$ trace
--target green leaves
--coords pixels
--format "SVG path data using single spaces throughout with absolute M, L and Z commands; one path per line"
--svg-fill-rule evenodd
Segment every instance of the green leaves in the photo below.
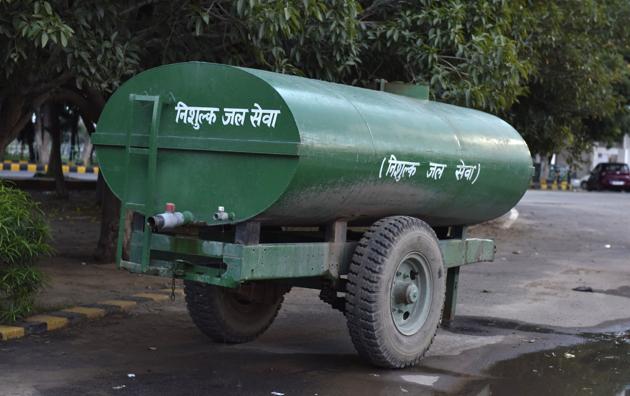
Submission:
M 630 14 L 630 4 L 626 1 L 588 1 L 574 0 L 561 3 L 533 2 L 530 12 L 537 17 L 538 23 L 534 24 L 527 45 L 535 69 L 528 82 L 528 95 L 521 98 L 506 114 L 526 139 L 533 152 L 547 155 L 565 149 L 578 158 L 595 141 L 606 143 L 620 138 L 629 112 L 626 106 L 630 101 L 630 92 L 624 92 L 624 83 L 630 80 L 630 71 L 628 67 L 630 34 L 627 21 Z
M 356 17 L 360 5 L 353 1 L 328 0 L 324 1 L 305 0 L 299 1 L 272 0 L 268 1 L 237 1 L 233 9 L 239 20 L 234 20 L 238 29 L 232 37 L 239 50 L 229 54 L 225 61 L 229 63 L 243 64 L 265 68 L 280 72 L 297 74 L 330 80 L 340 81 L 351 73 L 354 66 L 359 62 L 358 55 L 360 50 L 359 33 L 360 24 Z
M 139 71 L 138 65 L 139 49 L 138 42 L 131 39 L 128 24 L 132 22 L 121 15 L 127 10 L 132 10 L 127 2 L 107 1 L 95 2 L 73 2 L 71 8 L 67 1 L 55 0 L 27 0 L 18 2 L 0 2 L 0 59 L 4 67 L 0 71 L 0 90 L 16 94 L 20 92 L 37 92 L 39 86 L 49 86 L 49 81 L 55 81 L 61 74 L 71 74 L 74 78 L 77 86 L 87 85 L 107 93 L 112 91 L 123 79 Z M 134 16 L 131 12 L 126 16 Z
M 59 44 L 63 47 L 67 46 L 69 37 L 70 39 L 75 31 L 72 28 L 63 22 L 60 16 L 54 12 L 53 8 L 48 1 L 33 1 L 33 13 L 29 14 L 26 10 L 20 14 L 14 14 L 12 22 L 13 26 L 17 28 L 18 34 L 22 37 L 33 41 L 44 49 L 51 40 L 55 44 Z
M 5 267 L 0 267 L 0 323 L 11 323 L 19 320 L 33 311 L 33 307 L 35 295 L 45 281 L 42 272 L 38 269 L 30 266 L 16 265 Z
M 94 88 L 106 96 L 128 77 L 150 67 L 173 62 L 199 60 L 253 67 L 356 85 L 371 86 L 375 79 L 431 84 L 432 99 L 477 108 L 507 117 L 524 135 L 534 152 L 550 152 L 577 142 L 588 142 L 597 138 L 614 139 L 625 119 L 628 94 L 623 87 L 630 71 L 627 66 L 630 54 L 630 4 L 625 0 L 572 0 L 556 2 L 537 0 L 451 0 L 445 1 L 417 0 L 393 1 L 369 0 L 200 0 L 129 2 L 111 0 L 69 3 L 61 0 L 0 1 L 0 90 L 14 94 L 38 89 L 66 73 L 73 75 L 75 86 Z
M 0 181 L 0 322 L 12 322 L 29 313 L 32 309 L 34 295 L 41 286 L 43 281 L 43 277 L 40 271 L 31 266 L 39 256 L 49 254 L 52 250 L 48 244 L 49 235 L 48 230 L 42 213 L 35 202 L 23 191 L 9 187 L 4 183 Z
M 50 253 L 48 228 L 43 218 L 43 214 L 38 207 L 25 192 L 8 186 L 0 181 L 0 266 L 4 265 L 31 264 L 38 256 Z
M 524 90 L 524 84 L 531 70 L 528 60 L 520 54 L 520 41 L 511 34 L 515 24 L 520 23 L 512 18 L 514 3 L 490 1 L 467 2 L 463 1 L 433 2 L 399 2 L 380 5 L 375 1 L 368 8 L 371 12 L 371 20 L 365 22 L 366 46 L 369 50 L 369 56 L 364 57 L 361 78 L 366 85 L 372 79 L 382 77 L 391 80 L 426 83 L 430 85 L 434 99 L 497 112 L 507 109 Z

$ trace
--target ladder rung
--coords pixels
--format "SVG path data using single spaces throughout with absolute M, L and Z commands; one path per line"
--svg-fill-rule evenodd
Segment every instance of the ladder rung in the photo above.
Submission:
M 155 102 L 157 102 L 159 98 L 159 96 L 153 95 L 148 95 L 130 94 L 130 100 L 133 101 Z
M 144 204 L 136 203 L 125 203 L 124 206 L 128 209 L 135 211 L 141 210 L 145 208 L 145 206 Z
M 150 154 L 149 153 L 149 149 L 148 148 L 134 147 L 129 147 L 128 150 L 129 154 L 146 155 Z

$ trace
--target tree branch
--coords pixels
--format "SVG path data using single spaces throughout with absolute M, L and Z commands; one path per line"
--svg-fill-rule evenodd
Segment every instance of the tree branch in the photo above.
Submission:
M 54 89 L 65 84 L 74 77 L 71 72 L 64 72 L 59 76 L 55 79 L 46 83 L 44 83 L 33 88 L 23 91 L 22 94 L 28 95 L 33 94 L 37 94 Z

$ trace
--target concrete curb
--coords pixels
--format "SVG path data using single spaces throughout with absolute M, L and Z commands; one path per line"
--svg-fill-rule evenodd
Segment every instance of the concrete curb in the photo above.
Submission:
M 171 289 L 162 289 L 157 291 L 137 293 L 129 296 L 113 299 L 105 300 L 90 304 L 86 304 L 65 308 L 61 310 L 45 313 L 38 314 L 27 318 L 22 322 L 11 325 L 0 325 L 0 342 L 17 339 L 33 334 L 39 334 L 72 326 L 86 321 L 99 319 L 112 314 L 123 312 L 127 312 L 142 304 L 169 301 L 171 292 Z M 176 289 L 175 294 L 181 297 L 185 293 L 180 289 Z
M 19 161 L 3 161 L 0 165 L 0 171 L 7 171 L 18 172 L 22 171 L 35 172 L 47 172 L 48 165 L 41 165 Z M 98 166 L 67 165 L 66 165 L 62 165 L 62 169 L 63 173 L 79 173 L 83 174 L 88 173 L 94 173 L 98 174 L 99 170 Z

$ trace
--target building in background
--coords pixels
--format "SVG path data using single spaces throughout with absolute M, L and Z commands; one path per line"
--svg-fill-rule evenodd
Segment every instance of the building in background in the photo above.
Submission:
M 590 151 L 584 152 L 579 163 L 574 165 L 574 172 L 573 176 L 580 178 L 590 173 L 591 170 L 600 163 L 611 163 L 615 162 L 626 163 L 630 163 L 630 134 L 626 134 L 619 143 L 611 146 L 595 143 Z M 564 152 L 553 156 L 551 161 L 551 165 L 555 165 L 561 167 L 568 167 L 570 162 L 568 160 L 568 153 Z
M 536 187 L 543 181 L 550 185 L 555 180 L 558 184 L 563 180 L 570 184 L 572 179 L 579 180 L 590 174 L 591 170 L 596 167 L 599 163 L 608 163 L 617 162 L 630 164 L 630 134 L 625 134 L 619 143 L 611 146 L 603 145 L 598 143 L 594 144 L 591 150 L 583 153 L 579 161 L 573 161 L 573 167 L 570 166 L 569 153 L 565 151 L 552 155 L 548 163 L 539 155 L 534 156 L 534 175 L 532 181 Z
M 591 158 L 591 169 L 595 167 L 599 163 L 613 162 L 630 163 L 630 134 L 626 134 L 623 138 L 621 144 L 612 147 L 600 146 L 594 146 Z

